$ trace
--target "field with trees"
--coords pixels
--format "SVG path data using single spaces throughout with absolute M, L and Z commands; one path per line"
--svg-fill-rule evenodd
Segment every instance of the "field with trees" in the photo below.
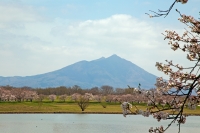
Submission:
M 10 86 L 0 86 L 0 103 L 1 107 L 0 109 L 0 113 L 98 113 L 121 114 L 122 110 L 120 106 L 123 101 L 127 102 L 132 103 L 133 107 L 131 110 L 132 114 L 136 114 L 138 108 L 145 111 L 149 107 L 153 106 L 154 102 L 158 105 L 160 109 L 164 108 L 171 105 L 173 100 L 173 96 L 166 96 L 164 97 L 157 92 L 156 89 L 145 90 L 141 90 L 136 88 L 118 88 L 114 89 L 113 87 L 106 85 L 99 88 L 95 87 L 90 89 L 82 89 L 77 85 L 68 88 L 63 86 L 54 88 L 39 88 L 35 89 L 27 87 L 17 88 Z M 185 108 L 184 113 L 190 115 L 200 115 L 200 108 L 198 105 L 196 110 L 190 110 L 186 105 Z M 147 92 L 150 92 L 155 95 L 156 98 L 155 101 L 150 101 L 147 96 Z M 172 109 L 169 113 L 175 113 Z

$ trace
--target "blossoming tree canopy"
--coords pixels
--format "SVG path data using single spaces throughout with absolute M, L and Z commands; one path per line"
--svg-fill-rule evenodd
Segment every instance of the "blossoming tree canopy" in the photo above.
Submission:
M 132 104 L 131 104 L 127 102 L 123 102 L 121 105 L 121 107 L 123 111 L 123 115 L 125 118 L 127 114 L 132 112 L 130 109 L 132 108 Z
M 147 103 L 147 109 L 144 111 L 137 109 L 135 113 L 141 114 L 147 118 L 150 114 L 158 121 L 170 119 L 171 120 L 169 124 L 164 128 L 164 126 L 153 128 L 152 126 L 149 130 L 150 133 L 162 133 L 166 131 L 173 123 L 177 123 L 179 127 L 179 133 L 180 131 L 180 126 L 186 122 L 186 118 L 187 114 L 184 114 L 184 110 L 187 108 L 192 110 L 196 109 L 196 108 L 200 101 L 200 41 L 200 20 L 196 19 L 191 16 L 189 16 L 182 14 L 176 9 L 176 10 L 180 15 L 179 21 L 187 26 L 187 28 L 185 28 L 185 32 L 181 35 L 177 32 L 172 30 L 166 30 L 163 38 L 169 40 L 168 44 L 170 45 L 172 50 L 175 51 L 180 50 L 186 54 L 185 59 L 194 65 L 188 66 L 184 66 L 177 64 L 172 61 L 165 60 L 167 63 L 162 63 L 156 62 L 156 66 L 158 70 L 169 76 L 169 80 L 165 80 L 161 77 L 157 78 L 156 85 L 155 83 L 156 88 L 155 90 L 147 91 L 143 90 L 141 93 L 145 95 L 149 99 Z M 150 15 L 150 17 L 158 17 L 163 15 L 167 16 L 170 11 L 173 7 L 175 3 L 180 2 L 184 4 L 188 2 L 188 0 L 175 0 L 171 6 L 168 11 L 163 11 L 159 10 L 159 14 L 153 11 L 150 11 L 156 14 L 154 16 Z M 128 115 L 127 110 L 125 105 L 128 105 L 128 103 L 123 103 L 123 116 Z M 162 103 L 166 103 L 161 106 L 158 103 L 158 99 L 162 98 Z M 194 96 L 192 92 L 197 92 Z

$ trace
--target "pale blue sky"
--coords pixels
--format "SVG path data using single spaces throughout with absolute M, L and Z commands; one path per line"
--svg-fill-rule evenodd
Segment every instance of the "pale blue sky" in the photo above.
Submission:
M 191 0 L 185 5 L 177 3 L 169 15 L 165 18 L 163 17 L 150 19 L 145 13 L 150 13 L 149 10 L 168 9 L 174 0 L 102 0 L 0 0 L 0 63 L 0 76 L 27 76 L 45 73 L 56 70 L 79 61 L 84 60 L 90 61 L 102 57 L 107 57 L 115 54 L 134 63 L 149 72 L 157 76 L 162 76 L 162 73 L 155 68 L 155 62 L 164 62 L 165 59 L 172 59 L 181 64 L 188 64 L 185 58 L 181 58 L 187 56 L 178 52 L 173 52 L 167 44 L 167 41 L 164 41 L 161 33 L 168 29 L 176 30 L 181 33 L 186 26 L 185 26 L 178 21 L 179 14 L 174 11 L 177 7 L 181 12 L 181 13 L 194 16 L 195 18 L 199 18 L 200 4 L 200 0 Z

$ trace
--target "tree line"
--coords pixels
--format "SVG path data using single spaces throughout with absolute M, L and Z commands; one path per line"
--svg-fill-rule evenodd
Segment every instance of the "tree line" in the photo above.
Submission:
M 15 90 L 13 89 L 20 90 L 27 90 L 34 91 L 38 94 L 49 95 L 53 94 L 56 95 L 62 95 L 66 94 L 67 95 L 71 95 L 75 93 L 78 93 L 82 95 L 86 93 L 92 93 L 94 95 L 107 95 L 111 94 L 118 95 L 129 94 L 133 93 L 133 88 L 128 87 L 126 88 L 115 88 L 111 86 L 107 85 L 104 85 L 100 87 L 93 87 L 89 89 L 84 89 L 77 85 L 75 85 L 71 87 L 62 86 L 56 87 L 38 88 L 33 88 L 25 86 L 23 87 L 15 87 L 7 85 L 8 86 L 0 86 L 0 88 L 2 88 L 6 90 Z

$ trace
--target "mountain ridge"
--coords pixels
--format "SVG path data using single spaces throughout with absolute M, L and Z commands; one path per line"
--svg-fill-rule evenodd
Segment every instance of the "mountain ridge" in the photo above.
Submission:
M 154 85 L 156 80 L 156 76 L 146 71 L 133 63 L 118 56 L 115 54 L 106 58 L 102 57 L 98 59 L 90 61 L 83 60 L 54 71 L 45 73 L 32 76 L 28 76 L 22 77 L 18 76 L 10 77 L 0 77 L 0 85 L 9 85 L 17 87 L 30 86 L 28 87 L 39 88 L 65 86 L 69 87 L 75 85 L 77 85 L 83 88 L 99 87 L 103 85 L 107 85 L 112 86 L 116 88 L 127 88 L 127 85 L 134 87 L 137 87 L 139 83 L 146 89 L 150 88 L 154 88 Z

